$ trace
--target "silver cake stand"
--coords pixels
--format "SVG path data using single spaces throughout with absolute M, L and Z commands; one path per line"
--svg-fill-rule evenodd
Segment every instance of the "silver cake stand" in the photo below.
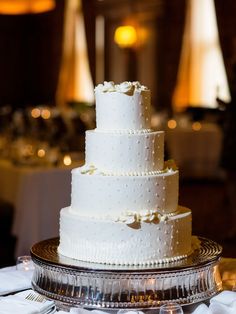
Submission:
M 48 298 L 55 300 L 58 308 L 66 310 L 73 306 L 83 307 L 89 309 L 101 308 L 107 311 L 132 308 L 132 309 L 153 310 L 158 308 L 163 304 L 171 301 L 186 306 L 207 300 L 222 289 L 220 276 L 218 268 L 218 264 L 223 248 L 211 240 L 199 237 L 200 243 L 200 247 L 193 252 L 188 258 L 179 261 L 166 264 L 145 267 L 143 266 L 126 266 L 106 265 L 82 262 L 71 259 L 58 254 L 57 250 L 59 242 L 58 238 L 51 239 L 40 242 L 34 245 L 31 250 L 31 254 L 35 267 L 32 282 L 33 289 Z

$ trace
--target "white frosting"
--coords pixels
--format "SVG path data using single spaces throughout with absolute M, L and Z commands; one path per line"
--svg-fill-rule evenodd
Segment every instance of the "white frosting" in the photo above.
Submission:
M 95 87 L 97 129 L 86 132 L 86 156 L 85 165 L 72 171 L 72 182 L 71 205 L 67 208 L 61 210 L 60 221 L 60 244 L 58 249 L 60 254 L 73 258 L 85 261 L 111 264 L 132 265 L 147 265 L 171 262 L 186 257 L 191 251 L 191 210 L 178 206 L 178 196 L 179 174 L 174 162 L 170 160 L 164 163 L 164 132 L 155 132 L 150 129 L 150 91 L 138 82 L 126 82 L 116 85 L 112 82 L 105 82 Z
M 172 172 L 172 169 L 165 168 L 164 170 L 146 171 L 121 171 L 117 172 L 115 171 L 111 171 L 101 170 L 97 168 L 92 164 L 93 165 L 85 165 L 81 167 L 80 166 L 81 174 L 89 174 L 89 175 L 93 174 L 105 176 L 152 176 L 160 174 L 163 174 L 167 172 Z
M 138 171 L 117 172 L 113 171 L 102 171 L 98 169 L 93 165 L 88 165 L 90 166 L 85 165 L 80 168 L 81 170 L 81 174 L 89 174 L 89 175 L 93 174 L 105 176 L 131 176 L 135 177 L 140 176 L 155 176 L 160 174 L 164 174 L 168 172 L 170 173 L 174 170 L 167 168 L 163 170 L 149 171 L 138 172 Z
M 177 260 L 186 257 L 191 251 L 191 213 L 189 209 L 179 207 L 179 214 L 175 215 L 164 221 L 157 223 L 142 223 L 133 227 L 122 223 L 105 220 L 81 217 L 72 213 L 68 207 L 61 211 L 60 229 L 61 239 L 59 249 L 60 254 L 76 259 L 101 263 L 128 265 L 147 265 L 165 263 Z
M 86 164 L 89 165 L 93 164 L 99 171 L 110 172 L 143 172 L 158 171 L 163 169 L 164 161 L 164 132 L 154 132 L 141 134 L 109 133 L 90 131 L 86 131 Z
M 161 213 L 156 210 L 143 210 L 139 212 L 133 211 L 127 211 L 121 214 L 121 216 L 117 217 L 116 221 L 123 222 L 127 224 L 130 224 L 142 222 L 146 222 L 151 223 L 151 222 L 156 223 L 167 220 L 172 216 L 178 213 L 163 214 Z
M 95 92 L 105 92 L 103 93 L 110 92 L 131 93 L 132 93 L 135 91 L 142 92 L 140 91 L 148 90 L 148 88 L 146 86 L 142 85 L 137 81 L 136 82 L 132 82 L 126 81 L 119 84 L 114 84 L 113 80 L 108 82 L 106 81 L 102 84 L 98 84 L 95 88 Z
M 90 173 L 81 173 L 81 168 L 77 168 L 72 171 L 72 183 L 71 206 L 72 211 L 82 216 L 93 217 L 101 216 L 99 217 L 109 217 L 113 220 L 120 216 L 124 211 L 134 211 L 139 212 L 145 210 L 156 210 L 164 214 L 175 212 L 177 208 L 178 200 L 178 171 L 173 171 L 155 175 L 133 176 L 120 176 L 116 175 L 110 176 L 105 176 L 91 171 Z
M 141 134 L 150 133 L 154 131 L 151 129 L 144 129 L 138 130 L 128 129 L 120 130 L 116 130 L 112 129 L 114 130 L 99 129 L 95 128 L 94 131 L 97 132 L 102 133 L 119 134 Z M 161 130 L 160 132 L 162 132 Z
M 95 89 L 96 111 L 97 130 L 133 130 L 150 129 L 150 91 L 136 82 L 134 83 L 126 82 L 124 87 L 122 84 L 118 85 L 114 85 L 111 81 L 103 85 L 102 84 L 98 85 Z

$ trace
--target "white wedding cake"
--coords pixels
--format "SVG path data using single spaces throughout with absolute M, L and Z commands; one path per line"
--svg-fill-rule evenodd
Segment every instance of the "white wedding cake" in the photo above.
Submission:
M 122 265 L 148 265 L 171 262 L 188 256 L 191 252 L 191 211 L 178 205 L 178 192 L 179 176 L 178 171 L 171 162 L 164 164 L 164 132 L 150 130 L 150 90 L 138 82 L 126 82 L 116 85 L 112 82 L 105 82 L 95 87 L 96 111 L 97 128 L 86 132 L 86 158 L 84 166 L 72 170 L 72 183 L 71 206 L 61 209 L 60 220 L 60 243 L 58 249 L 60 254 L 78 260 L 99 263 Z

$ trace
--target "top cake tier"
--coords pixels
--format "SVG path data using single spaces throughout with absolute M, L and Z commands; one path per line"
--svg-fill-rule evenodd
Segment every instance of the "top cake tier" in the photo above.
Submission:
M 150 129 L 151 112 L 150 107 L 150 90 L 149 90 L 138 82 L 126 82 L 116 85 L 112 82 L 104 82 L 104 84 L 99 84 L 95 89 L 96 111 L 96 117 L 97 129 L 100 130 L 141 131 Z

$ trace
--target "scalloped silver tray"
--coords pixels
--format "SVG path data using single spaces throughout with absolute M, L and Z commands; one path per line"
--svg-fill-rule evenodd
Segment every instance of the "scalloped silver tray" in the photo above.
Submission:
M 206 300 L 214 295 L 222 289 L 221 280 L 218 268 L 218 264 L 222 251 L 222 247 L 216 243 L 206 238 L 198 237 L 201 243 L 199 248 L 192 253 L 189 257 L 179 261 L 165 264 L 143 267 L 145 266 L 124 266 L 97 264 L 70 259 L 58 254 L 57 250 L 59 242 L 58 238 L 51 239 L 40 242 L 34 245 L 31 250 L 31 254 L 35 267 L 32 283 L 33 288 L 41 294 L 51 299 L 55 300 L 59 308 L 64 309 L 74 306 L 81 306 L 87 308 L 122 309 L 129 308 L 150 309 L 154 309 L 165 303 L 172 301 L 176 302 L 182 305 L 187 305 Z

